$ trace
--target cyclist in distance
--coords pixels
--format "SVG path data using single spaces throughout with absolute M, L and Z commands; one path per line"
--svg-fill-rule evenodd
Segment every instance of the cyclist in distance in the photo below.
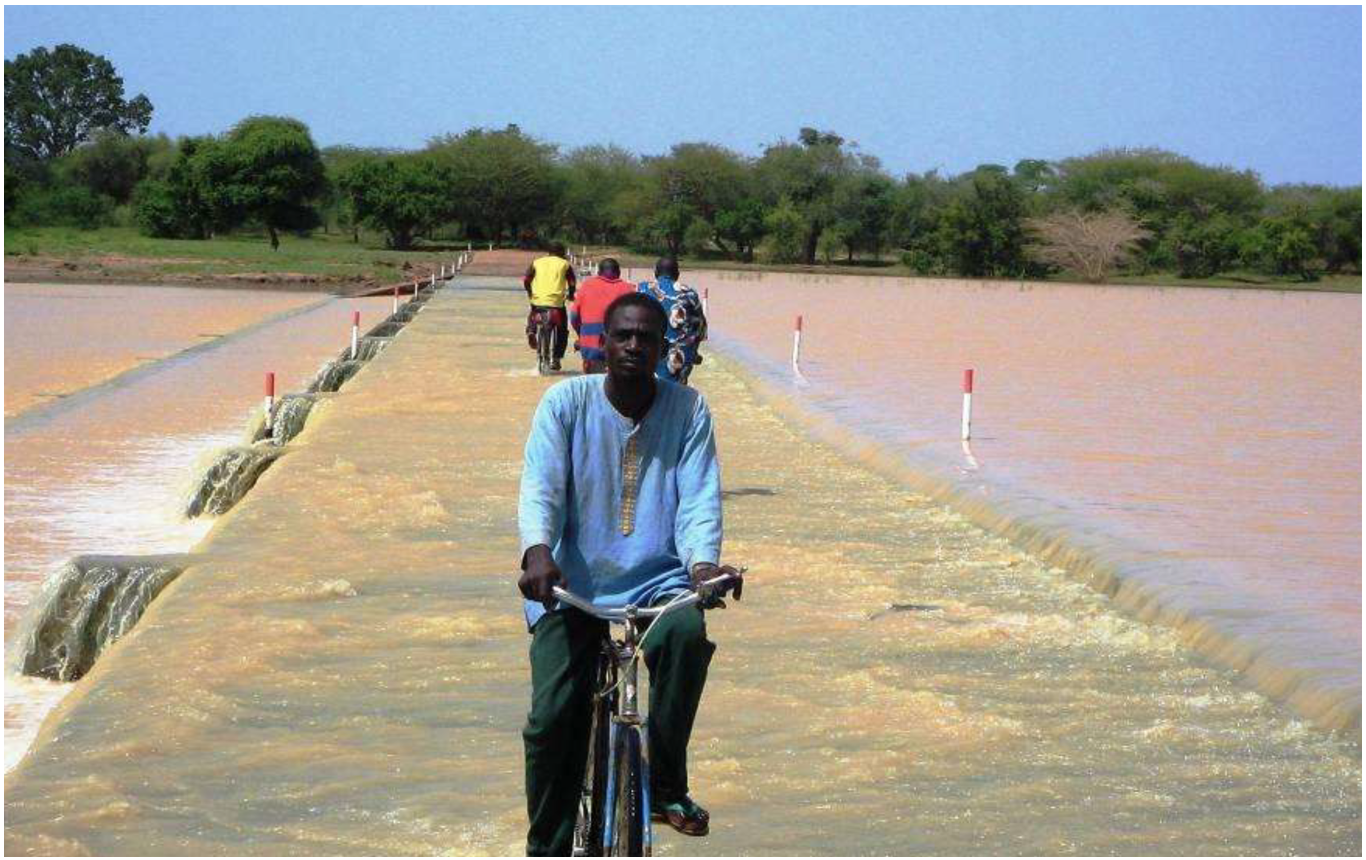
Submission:
M 567 259 L 567 252 L 563 243 L 554 243 L 548 254 L 535 259 L 525 273 L 523 284 L 531 304 L 527 325 L 527 334 L 530 347 L 536 350 L 536 329 L 539 318 L 548 314 L 555 331 L 555 343 L 551 370 L 560 370 L 563 356 L 566 350 L 568 329 L 565 306 L 567 301 L 574 298 L 576 282 L 574 271 Z
M 636 290 L 635 284 L 622 280 L 619 262 L 613 258 L 604 258 L 599 265 L 597 275 L 588 279 L 578 287 L 570 312 L 570 324 L 579 337 L 577 345 L 583 364 L 583 370 L 585 374 L 606 372 L 605 355 L 602 347 L 605 309 L 616 297 Z
M 698 351 L 700 344 L 707 337 L 707 326 L 700 299 L 693 289 L 679 282 L 679 265 L 675 258 L 668 257 L 657 260 L 654 280 L 641 282 L 638 291 L 652 296 L 664 307 L 668 324 L 667 342 L 657 370 L 658 377 L 686 385 L 694 365 L 702 361 Z
M 614 300 L 604 312 L 606 374 L 577 376 L 551 385 L 537 408 L 526 445 L 518 512 L 522 554 L 519 586 L 531 635 L 532 701 L 524 733 L 529 855 L 569 855 L 587 761 L 595 665 L 607 623 L 556 601 L 552 589 L 557 584 L 601 607 L 654 606 L 689 588 L 736 570 L 718 566 L 722 539 L 720 479 L 711 413 L 697 391 L 654 376 L 663 350 L 667 323 L 663 308 L 650 296 L 633 291 Z M 649 733 L 652 816 L 689 835 L 706 835 L 710 815 L 690 798 L 685 755 L 715 645 L 707 639 L 702 609 L 690 607 L 659 618 L 643 650 L 651 675 Z M 709 594 L 707 603 L 719 604 L 720 594 Z

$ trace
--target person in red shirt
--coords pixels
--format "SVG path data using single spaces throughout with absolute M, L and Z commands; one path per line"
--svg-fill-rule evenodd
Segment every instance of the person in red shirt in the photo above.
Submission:
M 615 298 L 637 290 L 633 283 L 622 280 L 620 266 L 616 259 L 604 258 L 600 263 L 598 269 L 599 274 L 587 280 L 578 288 L 570 310 L 570 322 L 579 338 L 575 348 L 580 352 L 585 374 L 604 373 L 606 369 L 602 340 L 604 329 L 604 314 L 607 307 Z

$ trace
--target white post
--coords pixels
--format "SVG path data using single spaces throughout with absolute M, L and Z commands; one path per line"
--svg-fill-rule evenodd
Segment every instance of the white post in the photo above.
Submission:
M 355 360 L 358 355 L 359 325 L 360 321 L 360 311 L 353 311 L 353 322 L 351 334 L 350 356 L 351 360 Z
M 493 250 L 493 242 L 489 240 L 488 245 L 488 249 L 491 253 Z
M 961 435 L 962 440 L 966 442 L 971 438 L 971 406 L 974 378 L 974 369 L 965 369 L 963 379 L 963 401 Z
M 792 364 L 795 370 L 799 368 L 803 321 L 802 315 L 797 315 L 795 323 L 792 356 Z
M 430 285 L 434 287 L 436 285 L 437 279 L 436 275 L 433 271 L 430 276 Z
M 413 299 L 416 299 L 420 290 L 420 285 L 419 281 L 415 279 L 413 283 Z
M 467 241 L 467 251 L 472 251 L 472 241 Z
M 701 301 L 701 305 L 704 318 L 707 316 L 708 308 L 709 288 L 704 288 L 702 292 Z
M 263 407 L 264 408 L 265 420 L 267 427 L 271 424 L 275 397 L 275 372 L 267 372 L 265 380 L 265 395 Z
M 396 284 L 393 291 L 393 312 L 397 313 L 399 306 L 399 288 Z

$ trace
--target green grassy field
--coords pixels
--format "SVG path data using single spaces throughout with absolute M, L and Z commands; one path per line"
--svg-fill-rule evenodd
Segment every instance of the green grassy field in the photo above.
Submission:
M 140 235 L 135 229 L 113 227 L 90 231 L 63 228 L 5 228 L 6 268 L 40 267 L 57 260 L 78 272 L 99 272 L 111 277 L 197 280 L 249 275 L 310 277 L 325 282 L 402 281 L 406 264 L 419 273 L 451 261 L 458 251 L 455 247 L 428 246 L 410 251 L 384 250 L 381 237 L 362 234 L 360 244 L 352 242 L 350 235 L 316 234 L 306 239 L 283 235 L 278 251 L 272 251 L 264 234 L 239 233 L 209 240 L 156 239 Z

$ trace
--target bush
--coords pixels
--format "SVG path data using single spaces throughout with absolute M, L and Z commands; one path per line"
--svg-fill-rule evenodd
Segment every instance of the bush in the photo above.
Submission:
M 113 208 L 113 201 L 102 195 L 97 195 L 82 186 L 27 189 L 17 201 L 14 207 L 11 220 L 14 224 L 36 226 L 64 226 L 87 230 L 96 229 L 107 221 Z
M 702 218 L 694 218 L 685 230 L 683 236 L 683 246 L 686 250 L 695 254 L 699 254 L 707 250 L 714 232 L 711 225 Z
M 159 180 L 146 180 L 138 185 L 134 192 L 132 206 L 134 220 L 141 232 L 146 235 L 159 238 L 176 238 L 182 236 L 184 228 L 180 211 L 173 189 L 167 182 Z
M 791 202 L 785 199 L 778 206 L 771 210 L 765 218 L 765 226 L 768 236 L 764 246 L 763 256 L 768 262 L 789 263 L 801 259 L 803 252 L 803 243 L 807 228 L 806 221 Z

